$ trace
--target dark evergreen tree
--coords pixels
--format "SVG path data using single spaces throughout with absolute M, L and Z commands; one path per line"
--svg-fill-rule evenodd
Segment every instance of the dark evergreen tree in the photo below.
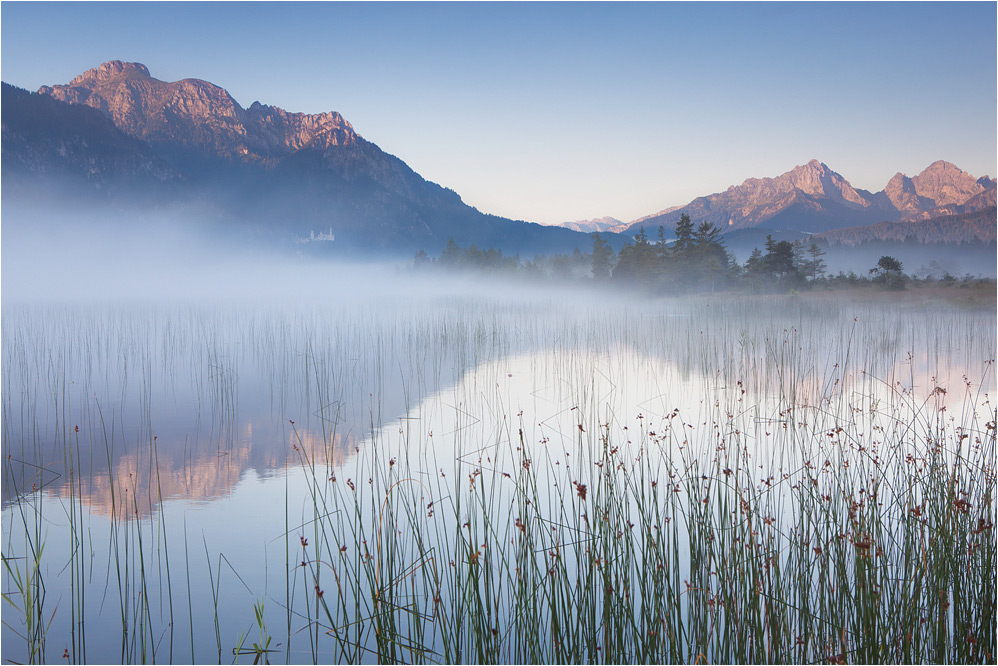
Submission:
M 692 244 L 687 252 L 688 257 L 687 268 L 695 284 L 705 286 L 709 284 L 711 291 L 715 290 L 719 279 L 723 279 L 728 270 L 729 262 L 728 254 L 724 248 L 721 236 L 721 230 L 709 222 L 703 221 L 697 227 L 693 235 Z
M 698 225 L 693 237 L 693 243 L 695 247 L 701 248 L 713 246 L 721 246 L 721 230 L 712 223 L 704 221 Z
M 758 248 L 754 248 L 750 256 L 746 261 L 744 267 L 745 270 L 749 275 L 759 277 L 765 275 L 766 271 L 766 265 L 761 250 Z
M 614 254 L 613 250 L 602 236 L 597 232 L 592 234 L 593 241 L 592 262 L 592 275 L 595 280 L 604 281 L 610 278 L 611 270 L 611 266 Z
M 670 251 L 669 245 L 665 237 L 665 230 L 663 226 L 659 226 L 658 231 L 658 235 L 656 247 L 656 254 L 664 261 Z
M 871 275 L 875 275 L 877 279 L 885 284 L 888 288 L 895 289 L 904 289 L 905 285 L 905 278 L 902 272 L 903 268 L 902 262 L 892 256 L 882 256 L 879 260 L 876 267 L 870 270 Z
M 680 254 L 684 253 L 692 246 L 693 240 L 693 224 L 688 214 L 683 213 L 680 219 L 677 223 L 675 231 L 676 239 L 673 245 L 674 251 Z
M 881 271 L 885 274 L 890 275 L 892 272 L 899 273 L 903 270 L 902 262 L 891 256 L 882 256 L 879 260 L 877 265 L 874 271 Z
M 773 241 L 771 235 L 767 237 L 767 253 L 765 257 L 768 272 L 775 277 L 781 282 L 785 282 L 790 277 L 797 273 L 795 258 L 794 245 L 789 241 Z
M 745 266 L 745 273 L 755 287 L 762 288 L 788 288 L 801 286 L 804 281 L 804 277 L 799 268 L 797 258 L 798 254 L 793 243 L 789 241 L 775 241 L 771 235 L 767 235 L 764 255 L 758 248 L 754 249 Z
M 459 264 L 462 256 L 462 251 L 451 236 L 442 252 L 438 260 L 441 265 L 452 267 Z
M 817 280 L 825 274 L 827 268 L 825 262 L 821 257 L 827 253 L 813 241 L 807 251 L 809 257 L 804 264 L 804 272 L 809 276 L 812 281 Z
M 649 243 L 645 232 L 642 228 L 635 236 L 633 245 L 627 244 L 619 254 L 617 264 L 613 271 L 613 280 L 620 283 L 629 284 L 647 289 L 661 288 L 663 274 L 661 262 L 654 247 Z

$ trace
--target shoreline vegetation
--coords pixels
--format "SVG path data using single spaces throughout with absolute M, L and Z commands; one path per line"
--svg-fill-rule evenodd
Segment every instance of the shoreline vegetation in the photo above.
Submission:
M 489 469 L 484 454 L 453 470 L 464 489 L 445 484 L 436 492 L 394 462 L 373 460 L 370 468 L 387 472 L 368 492 L 315 476 L 319 519 L 346 510 L 351 528 L 332 520 L 301 540 L 303 587 L 315 587 L 315 624 L 337 640 L 337 661 L 485 663 L 982 663 L 995 656 L 994 435 L 967 447 L 962 425 L 952 432 L 929 421 L 915 453 L 901 454 L 912 425 L 907 419 L 882 426 L 886 441 L 867 449 L 856 437 L 858 421 L 825 429 L 798 419 L 790 406 L 783 422 L 770 425 L 820 440 L 828 457 L 781 469 L 753 455 L 739 440 L 764 434 L 739 431 L 725 418 L 726 434 L 715 432 L 712 448 L 682 452 L 694 425 L 677 414 L 663 431 L 642 431 L 630 458 L 606 422 L 580 438 L 578 467 L 538 469 L 520 423 L 510 445 L 520 469 Z M 661 467 L 651 462 L 660 446 L 671 450 L 673 457 Z M 323 594 L 335 584 L 338 596 L 329 604 Z M 552 496 L 541 489 L 554 486 L 568 489 Z M 766 462 L 766 474 L 752 472 L 756 462 Z
M 616 254 L 599 232 L 591 234 L 593 246 L 590 252 L 576 250 L 573 254 L 537 255 L 528 261 L 493 248 L 483 250 L 473 244 L 467 248 L 460 247 L 451 238 L 438 257 L 431 257 L 423 250 L 417 251 L 412 262 L 413 271 L 423 272 L 459 270 L 477 274 L 501 276 L 533 282 L 565 282 L 584 283 L 607 289 L 665 296 L 695 293 L 784 293 L 848 291 L 854 296 L 872 288 L 894 292 L 910 290 L 923 294 L 914 298 L 939 297 L 971 305 L 995 305 L 996 280 L 972 275 L 955 276 L 932 262 L 908 274 L 899 260 L 886 254 L 864 274 L 850 271 L 829 272 L 823 258 L 827 254 L 823 244 L 775 240 L 769 235 L 763 249 L 756 248 L 742 265 L 727 251 L 719 229 L 706 221 L 695 227 L 687 215 L 683 215 L 674 232 L 674 238 L 667 238 L 664 228 L 659 226 L 657 240 L 651 241 L 643 229 Z
M 994 421 L 947 424 L 900 388 L 895 412 L 882 419 L 872 396 L 853 398 L 842 417 L 821 417 L 800 405 L 788 404 L 774 417 L 731 419 L 729 404 L 693 419 L 677 412 L 632 434 L 579 409 L 576 444 L 560 464 L 525 439 L 526 424 L 509 415 L 509 440 L 469 444 L 455 462 L 435 461 L 438 473 L 426 474 L 424 442 L 411 442 L 403 457 L 384 458 L 376 441 L 361 453 L 371 479 L 353 479 L 307 455 L 301 433 L 291 424 L 315 511 L 285 533 L 287 591 L 262 598 L 239 618 L 220 617 L 217 603 L 226 556 L 209 557 L 218 651 L 190 652 L 193 661 L 356 663 L 993 663 L 996 654 Z M 112 571 L 121 576 L 122 663 L 185 659 L 186 620 L 195 615 L 189 580 L 198 559 L 168 560 L 163 523 L 177 516 L 127 517 L 114 521 Z M 17 629 L 28 649 L 6 645 L 4 652 L 37 664 L 53 660 L 52 646 L 71 663 L 87 662 L 86 594 L 89 544 L 81 503 L 70 494 L 71 535 L 80 550 L 70 560 L 74 635 L 52 634 L 43 552 L 52 530 L 42 530 L 31 517 L 42 518 L 40 493 L 21 492 L 15 505 L 28 537 L 25 554 L 5 549 L 5 623 Z M 750 442 L 771 437 L 776 430 L 792 448 L 775 459 L 752 452 Z M 226 643 L 221 626 L 236 618 L 246 628 L 235 646 Z M 183 552 L 205 550 L 209 545 L 183 542 Z M 872 429 L 880 442 L 863 436 Z
M 644 305 L 464 298 L 449 305 L 393 302 L 381 305 L 230 308 L 5 308 L 3 397 L 4 481 L 11 494 L 3 510 L 3 658 L 9 662 L 428 663 L 994 663 L 998 651 L 996 517 L 995 318 L 974 308 L 953 308 L 943 317 L 916 315 L 898 300 L 825 304 L 804 296 L 718 296 Z M 254 487 L 272 491 L 248 521 L 162 491 L 165 457 L 156 409 L 161 401 L 183 402 L 187 384 L 211 438 L 184 443 L 185 461 L 200 445 L 221 466 L 234 456 L 227 440 L 242 430 L 252 365 L 262 366 L 281 451 L 296 458 Z M 88 469 L 110 490 L 110 511 L 99 515 L 87 502 Z M 62 494 L 34 482 L 57 460 L 63 461 Z M 138 454 L 129 474 L 115 475 L 112 461 L 124 449 Z M 394 385 L 405 395 L 400 409 L 389 408 L 382 395 Z M 352 408 L 364 411 L 368 426 L 358 429 L 344 416 Z M 152 389 L 168 378 L 170 393 Z

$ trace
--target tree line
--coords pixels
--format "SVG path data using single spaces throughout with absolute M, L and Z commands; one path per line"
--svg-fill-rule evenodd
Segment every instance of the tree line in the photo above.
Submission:
M 594 283 L 661 294 L 741 290 L 778 291 L 800 290 L 819 285 L 833 287 L 878 284 L 893 289 L 902 289 L 914 279 L 904 274 L 902 263 L 894 257 L 884 256 L 864 276 L 852 272 L 830 275 L 823 257 L 827 253 L 816 243 L 778 241 L 768 235 L 762 248 L 756 248 L 741 266 L 726 249 L 720 228 L 706 221 L 695 226 L 690 217 L 684 213 L 676 225 L 673 238 L 667 238 L 664 227 L 659 227 L 656 240 L 652 242 L 643 228 L 619 252 L 615 252 L 601 233 L 592 233 L 592 251 L 584 253 L 577 249 L 571 254 L 537 255 L 531 260 L 521 260 L 519 255 L 506 256 L 498 249 L 461 248 L 451 238 L 438 258 L 431 258 L 422 249 L 415 254 L 414 265 L 417 269 L 444 268 L 576 281 L 589 280 Z

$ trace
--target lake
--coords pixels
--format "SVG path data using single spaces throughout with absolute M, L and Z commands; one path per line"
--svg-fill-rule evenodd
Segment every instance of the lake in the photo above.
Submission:
M 135 662 L 622 661 L 874 660 L 883 661 L 988 660 L 994 649 L 994 568 L 995 312 L 888 297 L 866 301 L 797 295 L 640 300 L 569 290 L 558 293 L 401 295 L 373 300 L 329 297 L 205 302 L 3 303 L 3 660 L 7 661 Z

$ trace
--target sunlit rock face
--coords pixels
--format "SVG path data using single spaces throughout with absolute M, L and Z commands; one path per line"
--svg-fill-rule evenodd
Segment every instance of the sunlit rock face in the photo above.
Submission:
M 906 214 L 911 213 L 919 213 L 933 206 L 933 201 L 919 195 L 913 180 L 898 171 L 888 183 L 882 193 L 886 196 L 892 205 L 899 211 Z
M 891 221 L 915 221 L 976 212 L 993 205 L 994 181 L 986 176 L 978 179 L 947 162 L 938 160 L 912 179 L 899 171 L 881 192 L 874 193 L 854 188 L 845 178 L 816 159 L 774 178 L 751 178 L 722 192 L 698 198 L 686 205 L 638 220 L 629 227 L 632 233 L 640 226 L 672 228 L 683 214 L 729 230 L 758 227 L 776 230 L 793 230 L 814 233 Z
M 935 206 L 943 206 L 949 204 L 961 204 L 983 191 L 985 187 L 969 174 L 950 163 L 941 160 L 933 163 L 919 174 L 911 179 L 916 192 L 921 196 L 931 200 Z
M 324 256 L 372 253 L 408 258 L 417 249 L 438 253 L 452 237 L 461 246 L 495 247 L 506 252 L 567 252 L 592 242 L 577 232 L 489 216 L 464 203 L 456 192 L 426 180 L 403 162 L 357 134 L 337 111 L 315 114 L 295 113 L 257 102 L 244 109 L 223 87 L 195 78 L 167 82 L 154 78 L 143 64 L 111 60 L 78 76 L 66 84 L 43 86 L 36 95 L 14 89 L 26 113 L 11 115 L 4 101 L 4 193 L 16 190 L 29 199 L 49 199 L 56 193 L 73 207 L 81 194 L 108 205 L 115 211 L 130 204 L 143 212 L 158 207 L 199 211 L 206 225 L 231 242 L 235 241 Z M 118 142 L 129 139 L 128 154 L 104 149 L 112 139 L 93 141 L 88 129 L 95 117 L 105 125 L 100 131 Z M 47 115 L 33 112 L 58 105 L 56 129 L 65 137 L 57 146 L 30 128 L 40 124 L 42 135 L 53 130 Z M 180 183 L 169 189 L 149 187 L 148 179 L 122 181 L 121 173 L 155 171 L 159 180 Z M 303 245 L 298 242 L 321 233 L 336 241 Z M 71 193 L 65 179 L 53 183 L 52 174 L 64 173 L 70 176 Z M 19 179 L 8 178 L 12 165 Z
M 72 129 L 57 141 L 26 134 L 4 115 L 4 170 L 13 165 L 29 176 L 67 171 L 108 193 L 148 196 L 150 181 L 165 200 L 209 209 L 212 220 L 237 221 L 254 234 L 289 243 L 324 231 L 337 240 L 323 250 L 356 249 L 440 251 L 451 237 L 461 246 L 498 247 L 507 252 L 568 251 L 591 244 L 577 232 L 634 234 L 639 228 L 672 230 L 683 214 L 727 231 L 753 228 L 809 234 L 880 224 L 920 222 L 983 213 L 985 223 L 994 219 L 995 181 L 987 176 L 976 178 L 948 162 L 937 161 L 913 178 L 898 172 L 879 193 L 854 188 L 847 179 L 816 159 L 773 178 L 749 178 L 741 184 L 626 224 L 608 217 L 564 224 L 560 230 L 491 217 L 465 204 L 455 192 L 427 181 L 401 161 L 360 136 L 339 113 L 298 114 L 257 102 L 244 109 L 224 88 L 193 77 L 170 83 L 154 78 L 144 64 L 111 60 L 61 85 L 43 86 L 35 97 L 95 109 L 124 135 L 144 144 L 128 146 L 102 128 L 99 142 L 83 135 L 92 122 L 66 118 L 60 127 Z M 959 242 L 967 236 L 965 227 L 944 221 L 934 225 L 930 235 L 944 242 Z M 43 189 L 26 177 L 4 188 L 29 192 Z M 165 190 L 157 185 L 162 182 L 179 183 Z M 131 181 L 118 182 L 124 173 Z
M 955 216 L 966 216 L 986 212 L 985 216 L 989 222 L 994 221 L 995 193 L 995 181 L 986 175 L 977 179 L 952 164 L 944 161 L 937 161 L 910 180 L 921 201 L 927 202 L 921 209 L 908 210 L 902 219 L 906 222 L 915 222 Z
M 148 194 L 166 192 L 162 185 L 178 184 L 184 180 L 178 169 L 158 156 L 149 144 L 123 132 L 105 115 L 86 106 L 64 104 L 54 99 L 26 91 L 4 83 L 2 87 L 2 160 L 4 196 L 26 198 L 30 201 L 43 201 L 54 196 L 79 196 L 84 193 L 78 188 L 67 187 L 70 182 L 84 183 L 93 196 L 111 196 L 117 191 L 141 189 Z M 56 189 L 37 187 L 36 175 L 56 180 Z
M 771 182 L 779 189 L 786 189 L 790 187 L 813 196 L 817 196 L 851 202 L 862 207 L 870 206 L 869 195 L 865 197 L 858 192 L 840 175 L 816 160 L 812 160 L 805 165 L 798 167 Z M 763 179 L 763 184 L 770 179 Z
M 866 191 L 854 189 L 845 178 L 816 159 L 774 178 L 750 178 L 738 186 L 731 186 L 726 191 L 695 199 L 690 204 L 639 221 L 641 225 L 649 227 L 662 226 L 671 229 L 684 213 L 693 219 L 711 222 L 721 228 L 732 230 L 760 226 L 793 229 L 815 232 L 842 226 L 841 222 L 849 219 L 851 224 L 869 224 L 884 218 L 883 203 L 875 196 Z
M 122 131 L 152 143 L 178 144 L 222 156 L 271 163 L 306 146 L 326 147 L 355 143 L 358 138 L 351 125 L 337 112 L 317 114 L 291 113 L 279 108 L 254 102 L 249 109 L 242 108 L 224 88 L 202 80 L 189 78 L 174 82 L 165 82 L 152 77 L 144 64 L 111 61 L 77 76 L 67 85 L 43 86 L 38 92 L 68 103 L 87 105 L 106 113 Z

